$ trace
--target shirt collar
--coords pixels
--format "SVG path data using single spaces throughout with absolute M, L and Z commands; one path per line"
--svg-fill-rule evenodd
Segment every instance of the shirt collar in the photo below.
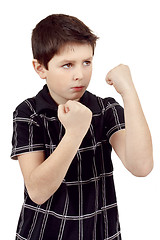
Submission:
M 37 94 L 35 98 L 36 104 L 36 109 L 37 113 L 41 113 L 47 111 L 45 110 L 57 111 L 58 107 L 58 106 L 49 93 L 49 91 L 47 85 L 44 85 L 43 89 Z M 98 101 L 97 97 L 91 93 L 87 91 L 85 91 L 85 92 L 82 97 L 81 96 L 80 103 L 81 103 L 87 107 L 91 110 L 93 114 L 98 113 L 101 111 Z
M 37 94 L 35 98 L 36 104 L 36 109 L 37 113 L 39 113 L 43 112 L 47 110 L 57 111 L 58 107 L 56 103 L 51 96 L 48 89 L 47 85 L 45 84 L 42 90 Z

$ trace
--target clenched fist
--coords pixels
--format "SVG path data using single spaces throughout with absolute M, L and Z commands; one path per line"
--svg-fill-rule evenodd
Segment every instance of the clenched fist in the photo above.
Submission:
M 64 104 L 59 105 L 58 110 L 58 117 L 60 121 L 64 127 L 67 133 L 83 137 L 85 136 L 89 128 L 92 118 L 92 111 L 82 104 L 76 101 L 69 100 Z
M 112 71 L 109 71 L 106 77 L 106 81 L 109 85 L 113 85 L 117 92 L 123 96 L 126 93 L 131 92 L 129 91 L 134 90 L 134 86 L 131 75 L 129 67 L 126 65 L 121 64 L 119 65 L 111 70 Z

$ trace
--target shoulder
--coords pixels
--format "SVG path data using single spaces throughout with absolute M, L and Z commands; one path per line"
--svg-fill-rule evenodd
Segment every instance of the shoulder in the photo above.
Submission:
M 94 113 L 101 112 L 108 110 L 108 109 L 113 107 L 117 105 L 119 105 L 119 104 L 115 99 L 111 97 L 107 97 L 103 98 L 92 93 L 88 91 L 87 90 L 81 100 L 81 102 L 91 109 Z
M 13 113 L 13 125 L 14 123 L 17 129 L 17 126 L 20 130 L 20 128 L 22 129 L 23 127 L 23 131 L 24 133 L 25 129 L 28 129 L 28 123 L 30 127 L 31 126 L 35 126 L 38 127 L 38 128 L 42 126 L 42 122 L 39 114 L 37 114 L 36 109 L 36 104 L 35 97 L 31 98 L 29 98 L 20 103 L 16 108 Z
M 35 97 L 30 98 L 26 99 L 17 106 L 14 111 L 14 115 L 28 116 L 32 115 L 36 113 L 36 106 Z
M 85 92 L 87 93 L 85 93 L 88 99 L 98 101 L 96 102 L 101 102 L 101 100 L 104 104 L 113 103 L 117 103 L 117 101 L 112 97 L 103 97 L 97 96 L 97 95 L 92 93 L 88 91 Z
M 30 98 L 25 99 L 23 102 L 22 102 L 16 107 L 15 111 L 21 112 L 29 114 L 35 114 L 39 112 L 39 108 L 44 105 L 45 102 L 47 97 L 49 98 L 49 95 L 47 91 L 47 87 L 48 86 L 44 85 L 43 89 L 42 89 L 34 96 Z

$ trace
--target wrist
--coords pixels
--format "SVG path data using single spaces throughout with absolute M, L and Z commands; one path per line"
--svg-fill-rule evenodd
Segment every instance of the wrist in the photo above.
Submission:
M 66 138 L 70 141 L 77 142 L 81 142 L 83 140 L 84 136 L 83 134 L 79 133 L 75 132 L 77 131 L 66 130 L 65 135 L 64 134 L 65 138 Z
M 131 88 L 129 88 L 122 92 L 121 95 L 121 96 L 123 100 L 134 97 L 135 96 L 137 96 L 137 93 L 135 87 L 134 86 Z

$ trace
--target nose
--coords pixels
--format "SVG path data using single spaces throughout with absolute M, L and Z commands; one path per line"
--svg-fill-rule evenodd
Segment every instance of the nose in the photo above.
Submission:
M 75 70 L 73 78 L 75 80 L 82 80 L 83 78 L 83 72 L 81 68 L 82 67 L 77 67 Z

